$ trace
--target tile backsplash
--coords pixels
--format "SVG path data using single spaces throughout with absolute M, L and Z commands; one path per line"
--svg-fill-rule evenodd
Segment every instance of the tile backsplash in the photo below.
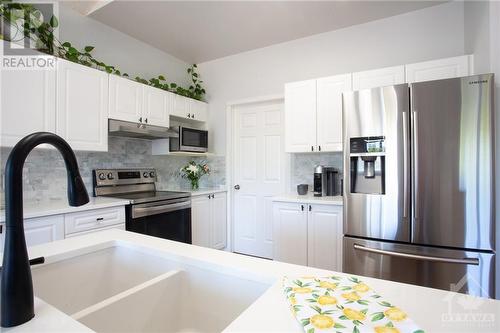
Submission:
M 339 174 L 342 179 L 343 175 L 343 156 L 342 152 L 337 152 L 333 153 L 296 153 L 291 155 L 291 179 L 290 183 L 292 192 L 296 192 L 296 185 L 301 184 L 309 184 L 309 190 L 312 191 L 314 167 L 318 165 L 331 166 L 336 168 L 339 170 Z
M 109 137 L 108 152 L 89 152 L 79 151 L 75 152 L 83 179 L 88 191 L 92 193 L 92 170 L 96 168 L 133 168 L 137 167 L 156 168 L 158 172 L 158 189 L 176 189 L 189 188 L 189 182 L 180 176 L 180 168 L 193 159 L 198 163 L 207 162 L 211 169 L 211 174 L 200 179 L 200 188 L 215 187 L 226 184 L 226 162 L 224 156 L 212 156 L 207 158 L 178 156 L 152 156 L 151 151 L 151 141 L 147 140 L 113 137 Z M 48 149 L 34 149 L 27 158 L 23 171 L 23 193 L 26 201 L 33 201 L 65 198 L 67 186 L 66 179 L 66 171 L 62 157 L 56 150 Z M 295 193 L 297 184 L 309 184 L 312 191 L 314 166 L 323 165 L 337 167 L 342 175 L 342 152 L 337 153 L 299 153 L 291 155 L 290 191 Z M 11 149 L 3 147 L 0 150 L 0 161 L 1 165 L 0 174 L 0 203 L 4 203 L 4 180 L 5 164 Z
M 109 137 L 108 152 L 93 152 L 75 151 L 83 180 L 88 191 L 92 193 L 92 170 L 96 168 L 132 168 L 137 167 L 154 168 L 158 169 L 158 188 L 162 189 L 173 188 L 185 188 L 189 186 L 189 182 L 180 176 L 180 168 L 189 161 L 194 160 L 200 164 L 204 159 L 208 163 L 212 171 L 210 175 L 202 177 L 200 181 L 200 187 L 208 187 L 221 185 L 225 184 L 225 157 L 210 157 L 206 159 L 180 156 L 151 156 L 151 141 L 136 139 Z M 66 181 L 66 170 L 62 157 L 56 150 L 48 149 L 36 149 L 31 152 L 26 161 L 23 171 L 23 193 L 26 201 L 32 201 L 65 198 L 67 186 Z M 2 147 L 0 151 L 1 174 L 0 185 L 1 190 L 0 197 L 2 204 L 4 200 L 4 181 L 5 165 L 11 149 Z

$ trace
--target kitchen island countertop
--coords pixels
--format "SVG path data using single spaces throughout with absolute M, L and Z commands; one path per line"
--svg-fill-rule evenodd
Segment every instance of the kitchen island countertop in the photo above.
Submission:
M 340 275 L 344 274 L 314 268 L 289 264 L 215 250 L 166 240 L 120 230 L 107 230 L 88 235 L 40 245 L 29 248 L 30 257 L 46 256 L 48 262 L 61 258 L 68 257 L 68 253 L 87 251 L 92 248 L 100 249 L 106 244 L 115 244 L 126 243 L 150 249 L 160 256 L 165 255 L 174 256 L 179 259 L 203 261 L 205 265 L 220 265 L 246 273 L 248 277 L 258 276 L 269 281 L 272 286 L 225 328 L 225 332 L 301 332 L 302 329 L 291 314 L 283 294 L 282 285 L 282 276 L 328 276 L 333 274 Z M 485 299 L 434 289 L 366 277 L 359 277 L 391 303 L 403 309 L 420 327 L 428 332 L 461 331 L 500 331 L 500 301 Z M 91 331 L 84 326 L 40 299 L 35 299 L 36 315 L 34 319 L 18 327 L 1 330 L 10 332 L 73 331 Z M 466 323 L 459 321 L 466 313 L 478 313 L 493 316 L 493 321 L 471 322 Z M 471 299 L 475 309 L 467 308 L 466 299 Z M 456 321 L 449 320 L 456 317 Z

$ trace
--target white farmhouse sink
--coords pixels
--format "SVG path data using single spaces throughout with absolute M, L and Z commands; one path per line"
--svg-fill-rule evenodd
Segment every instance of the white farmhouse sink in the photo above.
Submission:
M 265 291 L 271 285 L 246 278 L 242 273 L 192 260 L 176 260 L 155 255 L 143 249 L 117 245 L 108 248 L 37 267 L 32 270 L 35 295 L 97 332 L 220 332 L 227 326 Z

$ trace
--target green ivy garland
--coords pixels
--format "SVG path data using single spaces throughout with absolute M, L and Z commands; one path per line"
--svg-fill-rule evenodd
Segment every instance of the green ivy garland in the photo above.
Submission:
M 81 51 L 74 47 L 70 42 L 66 41 L 61 43 L 54 35 L 54 29 L 58 27 L 58 19 L 53 15 L 49 21 L 45 21 L 42 13 L 31 4 L 19 3 L 12 2 L 12 0 L 0 0 L 0 16 L 4 22 L 17 30 L 14 36 L 8 40 L 14 42 L 21 41 L 27 38 L 34 42 L 37 50 L 44 53 L 52 55 L 77 63 L 113 74 L 125 77 L 129 77 L 128 73 L 123 73 L 115 67 L 98 60 L 92 56 L 93 46 L 85 46 Z M 134 78 L 138 82 L 198 100 L 202 100 L 206 93 L 205 89 L 201 86 L 203 82 L 199 77 L 197 70 L 197 65 L 194 64 L 186 70 L 191 77 L 191 84 L 187 89 L 174 83 L 168 83 L 163 75 L 147 80 L 138 76 Z M 6 39 L 6 36 L 0 33 L 0 39 Z M 16 38 L 18 32 L 22 34 L 17 41 Z M 21 27 L 19 22 L 23 22 Z

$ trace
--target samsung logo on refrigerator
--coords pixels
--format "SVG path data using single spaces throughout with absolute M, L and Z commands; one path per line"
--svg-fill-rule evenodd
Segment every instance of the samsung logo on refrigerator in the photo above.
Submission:
M 469 84 L 477 84 L 488 83 L 488 80 L 479 80 L 475 81 L 469 81 Z

